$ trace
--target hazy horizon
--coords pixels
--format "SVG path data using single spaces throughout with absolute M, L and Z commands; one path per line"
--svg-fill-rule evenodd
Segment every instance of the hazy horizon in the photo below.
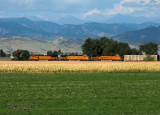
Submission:
M 113 23 L 120 23 L 118 22 L 127 23 L 133 23 L 154 22 L 159 22 L 160 16 L 160 1 L 158 0 L 117 0 L 113 1 L 109 0 L 60 0 L 62 1 L 54 0 L 5 0 L 1 0 L 0 3 L 0 18 L 24 17 L 26 17 L 33 20 L 42 20 L 54 22 L 61 24 L 71 23 L 76 24 L 78 24 L 88 22 L 92 22 Z

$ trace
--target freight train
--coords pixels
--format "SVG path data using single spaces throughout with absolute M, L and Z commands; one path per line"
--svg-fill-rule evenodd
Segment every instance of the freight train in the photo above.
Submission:
M 86 55 L 78 56 L 62 56 L 64 55 L 60 56 L 42 56 L 34 55 L 30 56 L 30 60 L 38 61 L 39 60 L 46 60 L 51 61 L 62 60 L 60 61 L 67 60 L 73 60 L 86 61 L 90 61 L 88 60 L 93 61 L 100 61 L 104 60 L 119 61 L 123 59 L 117 54 L 118 55 L 112 56 L 98 56 L 90 57 Z

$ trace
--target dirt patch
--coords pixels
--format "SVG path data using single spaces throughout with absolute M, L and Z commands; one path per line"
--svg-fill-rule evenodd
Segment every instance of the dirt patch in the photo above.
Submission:
M 8 57 L 0 57 L 0 61 L 11 61 L 12 59 Z

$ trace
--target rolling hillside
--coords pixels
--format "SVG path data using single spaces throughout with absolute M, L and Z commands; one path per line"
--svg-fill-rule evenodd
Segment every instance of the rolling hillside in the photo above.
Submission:
M 64 53 L 68 53 L 75 52 L 81 53 L 81 45 L 83 44 L 83 40 L 77 39 L 72 39 L 62 38 L 54 40 L 49 40 L 37 39 L 33 39 L 25 37 L 1 37 L 0 40 L 0 49 L 3 49 L 5 52 L 10 53 L 18 49 L 21 49 L 28 50 L 33 53 L 39 54 L 43 54 L 50 50 L 52 51 L 61 49 L 60 50 Z
M 122 41 L 130 43 L 143 43 L 152 42 L 150 41 L 160 44 L 160 26 L 158 27 L 151 26 L 153 27 L 149 27 L 147 28 L 134 31 L 127 32 L 114 37 L 112 38 L 115 40 Z

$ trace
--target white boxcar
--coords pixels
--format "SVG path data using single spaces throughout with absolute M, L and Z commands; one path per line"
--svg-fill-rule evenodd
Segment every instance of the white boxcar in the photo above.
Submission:
M 143 61 L 144 59 L 145 57 L 146 59 L 147 55 L 124 55 L 124 61 Z M 156 62 L 158 59 L 157 55 L 150 55 L 155 58 Z

